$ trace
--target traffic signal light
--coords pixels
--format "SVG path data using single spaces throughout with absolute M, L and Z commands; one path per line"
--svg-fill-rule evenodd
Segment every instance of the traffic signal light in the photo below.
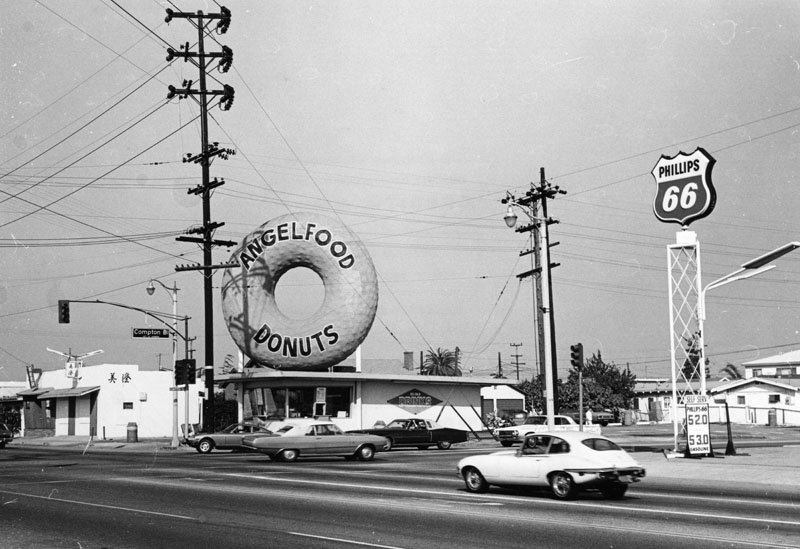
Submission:
M 183 359 L 175 361 L 175 385 L 182 385 L 195 384 L 196 376 L 196 361 L 193 359 Z
M 578 370 L 582 369 L 584 360 L 583 357 L 583 347 L 581 342 L 570 346 L 571 365 Z
M 58 323 L 70 323 L 70 319 L 69 300 L 58 300 Z

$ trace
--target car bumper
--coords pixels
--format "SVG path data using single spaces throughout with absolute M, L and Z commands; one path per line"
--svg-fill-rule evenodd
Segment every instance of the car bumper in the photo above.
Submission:
M 567 469 L 567 472 L 571 473 L 574 481 L 578 484 L 601 483 L 618 483 L 629 484 L 638 482 L 647 475 L 644 468 L 634 468 L 608 469 Z

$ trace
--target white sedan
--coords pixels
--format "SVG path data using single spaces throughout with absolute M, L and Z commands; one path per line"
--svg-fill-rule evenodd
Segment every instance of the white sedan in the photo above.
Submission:
M 577 432 L 548 432 L 528 436 L 524 441 L 522 448 L 466 457 L 458 462 L 458 474 L 464 480 L 467 491 L 479 493 L 487 491 L 490 485 L 523 487 L 530 486 L 549 486 L 554 496 L 559 499 L 572 499 L 582 489 L 598 489 L 606 498 L 621 499 L 625 494 L 630 483 L 637 482 L 645 476 L 645 470 L 630 455 L 611 440 L 593 433 Z

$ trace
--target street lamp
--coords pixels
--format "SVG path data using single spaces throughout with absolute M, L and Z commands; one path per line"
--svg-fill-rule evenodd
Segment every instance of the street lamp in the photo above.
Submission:
M 162 288 L 171 293 L 173 308 L 172 314 L 173 320 L 172 340 L 173 362 L 173 372 L 177 359 L 177 329 L 178 323 L 177 304 L 178 300 L 177 293 L 179 290 L 174 281 L 172 289 L 157 279 L 151 279 L 146 289 L 147 293 L 152 296 L 155 292 L 156 288 L 154 282 L 158 283 Z M 178 436 L 178 392 L 175 383 L 175 378 L 173 373 L 173 427 L 171 447 L 176 449 L 179 445 Z M 185 396 L 186 400 L 186 407 L 188 411 L 188 391 Z M 187 413 L 187 424 L 188 422 L 188 412 Z
M 706 359 L 704 339 L 705 339 L 704 324 L 706 317 L 705 299 L 708 290 L 733 282 L 746 279 L 767 272 L 777 266 L 768 264 L 790 252 L 800 247 L 800 242 L 795 241 L 786 244 L 769 252 L 742 264 L 741 268 L 710 283 L 701 290 L 699 297 L 697 315 L 698 319 L 699 339 L 700 360 L 699 364 L 701 385 L 700 389 L 701 395 L 706 396 L 706 384 L 705 363 Z

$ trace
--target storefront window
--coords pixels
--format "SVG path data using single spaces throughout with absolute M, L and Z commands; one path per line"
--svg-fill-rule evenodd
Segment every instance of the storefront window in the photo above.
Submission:
M 306 418 L 318 415 L 327 415 L 333 417 L 349 417 L 352 392 L 352 386 L 310 386 L 306 387 L 272 388 L 256 389 L 251 390 L 251 399 L 258 403 L 259 415 L 264 415 L 271 419 L 294 418 Z

